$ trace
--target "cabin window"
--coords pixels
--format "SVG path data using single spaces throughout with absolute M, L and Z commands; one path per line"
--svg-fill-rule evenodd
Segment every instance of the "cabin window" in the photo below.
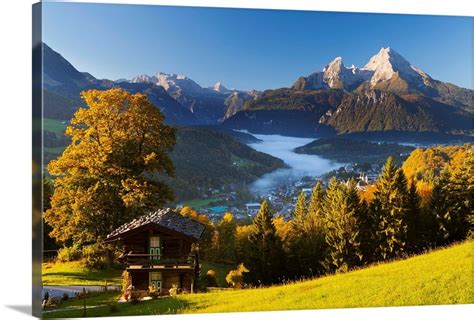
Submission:
M 149 247 L 150 260 L 155 261 L 156 261 L 161 259 L 161 254 L 160 237 L 156 236 L 151 236 L 150 239 L 150 249 Z
M 161 272 L 150 272 L 150 287 L 154 287 L 159 293 L 161 293 L 162 287 L 162 276 Z
M 150 239 L 150 247 L 160 247 L 160 237 L 156 236 L 152 236 Z

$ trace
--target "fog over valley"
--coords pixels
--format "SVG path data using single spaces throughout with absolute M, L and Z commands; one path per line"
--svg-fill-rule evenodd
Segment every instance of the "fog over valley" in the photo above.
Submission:
M 279 169 L 265 175 L 258 179 L 251 185 L 251 189 L 258 193 L 263 193 L 280 185 L 288 182 L 288 180 L 300 179 L 305 176 L 318 176 L 329 171 L 339 168 L 341 164 L 323 158 L 316 155 L 300 154 L 295 153 L 294 149 L 309 143 L 315 139 L 309 138 L 292 137 L 277 135 L 270 135 L 254 134 L 252 135 L 261 140 L 261 142 L 248 144 L 248 145 L 258 151 L 266 153 L 283 160 L 290 168 Z

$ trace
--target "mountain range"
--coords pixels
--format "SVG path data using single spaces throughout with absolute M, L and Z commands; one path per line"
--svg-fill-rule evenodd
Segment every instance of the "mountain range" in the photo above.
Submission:
M 383 48 L 362 67 L 346 67 L 341 57 L 336 58 L 319 71 L 298 78 L 291 87 L 262 91 L 243 91 L 227 88 L 219 82 L 209 87 L 203 87 L 187 76 L 157 72 L 152 76 L 144 74 L 130 79 L 109 80 L 96 78 L 88 72 L 80 72 L 63 57 L 44 43 L 43 46 L 44 117 L 68 121 L 82 103 L 79 92 L 89 89 L 105 89 L 118 86 L 132 92 L 143 92 L 163 113 L 167 123 L 183 125 L 214 125 L 219 124 L 232 129 L 244 129 L 256 133 L 276 133 L 300 136 L 305 135 L 383 132 L 431 132 L 453 134 L 471 134 L 474 108 L 473 91 L 434 79 L 421 69 L 411 64 L 392 48 Z
M 323 70 L 298 78 L 291 87 L 265 91 L 254 100 L 246 103 L 242 110 L 223 123 L 230 128 L 246 129 L 258 133 L 276 133 L 283 132 L 296 135 L 301 131 L 309 135 L 328 133 L 339 134 L 370 132 L 432 132 L 452 134 L 471 133 L 473 128 L 472 117 L 474 108 L 473 91 L 434 79 L 421 69 L 412 65 L 392 48 L 383 48 L 369 60 L 363 68 L 345 66 L 341 57 L 336 58 L 325 66 Z M 293 110 L 290 118 L 288 110 Z

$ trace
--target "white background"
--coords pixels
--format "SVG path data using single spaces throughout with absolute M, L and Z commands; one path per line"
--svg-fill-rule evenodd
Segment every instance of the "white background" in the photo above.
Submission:
M 0 319 L 21 319 L 30 318 L 31 292 L 31 5 L 36 1 L 28 0 L 1 0 L 0 5 L 1 42 L 0 51 L 0 151 L 1 170 L 0 189 L 1 208 L 0 215 Z M 184 5 L 199 5 L 233 7 L 248 7 L 322 10 L 331 11 L 382 12 L 474 16 L 473 0 L 232 0 L 167 0 L 123 1 L 102 1 L 104 2 L 127 3 L 154 3 Z M 450 306 L 325 310 L 267 313 L 227 314 L 224 319 L 267 319 L 286 319 L 290 318 L 339 320 L 344 319 L 427 319 L 431 320 L 462 319 L 470 319 L 474 314 L 474 305 L 468 306 Z M 223 315 L 187 315 L 185 316 L 164 316 L 160 319 L 223 319 Z M 85 0 L 80 2 L 94 2 Z

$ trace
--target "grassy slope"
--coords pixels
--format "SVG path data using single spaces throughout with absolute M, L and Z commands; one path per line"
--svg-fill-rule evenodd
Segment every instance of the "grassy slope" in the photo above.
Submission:
M 184 295 L 174 298 L 170 297 L 141 303 L 137 305 L 123 304 L 118 305 L 118 312 L 112 315 L 135 315 L 177 313 L 196 313 L 273 310 L 287 310 L 329 308 L 396 306 L 445 304 L 465 304 L 474 303 L 473 265 L 474 253 L 474 242 L 470 241 L 462 244 L 405 260 L 391 263 L 387 263 L 356 271 L 288 285 L 259 289 L 220 292 L 204 294 Z M 82 315 L 80 311 L 58 311 L 58 312 L 46 314 L 47 317 L 73 317 Z M 106 306 L 88 311 L 89 316 L 106 316 L 111 314 Z
M 121 284 L 121 276 L 122 270 L 118 269 L 102 270 L 92 271 L 87 269 L 79 262 L 68 262 L 64 263 L 43 263 L 42 268 L 42 273 L 43 285 L 104 285 L 106 280 L 108 284 Z

